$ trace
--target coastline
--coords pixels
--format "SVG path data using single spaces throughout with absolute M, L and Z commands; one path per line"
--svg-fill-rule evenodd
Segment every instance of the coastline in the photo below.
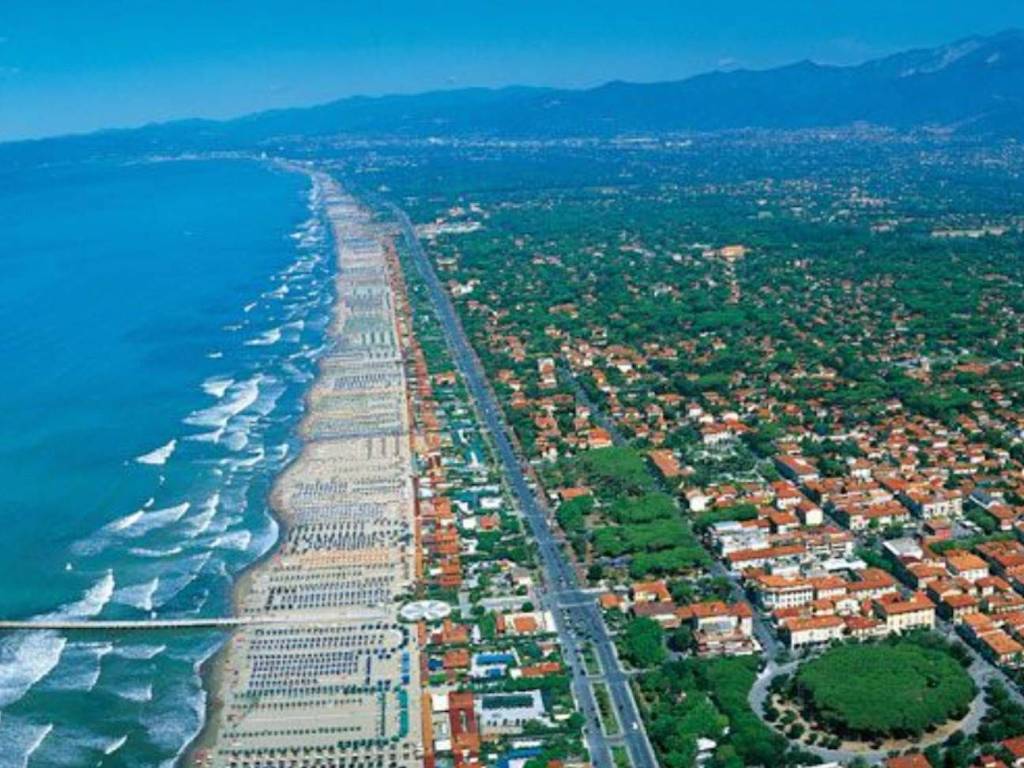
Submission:
M 250 592 L 257 575 L 279 552 L 288 534 L 289 524 L 281 506 L 281 481 L 290 467 L 301 459 L 306 450 L 307 442 L 303 427 L 310 415 L 310 396 L 317 381 L 322 374 L 318 360 L 316 376 L 310 382 L 302 396 L 302 415 L 295 432 L 302 445 L 292 460 L 279 470 L 272 483 L 266 500 L 268 509 L 278 527 L 274 543 L 261 555 L 236 574 L 231 589 L 230 603 L 232 616 L 240 616 L 244 611 L 244 599 Z M 217 651 L 200 664 L 199 673 L 205 696 L 203 725 L 200 730 L 179 756 L 176 765 L 185 766 L 200 764 L 202 752 L 212 748 L 216 740 L 217 732 L 214 726 L 222 709 L 226 687 L 225 679 L 228 650 L 239 632 L 237 628 L 231 630 Z M 337 245 L 333 228 L 329 228 L 331 235 L 330 248 L 334 257 L 332 282 L 334 286 L 330 311 L 331 317 L 325 332 L 325 344 L 329 346 L 337 331 L 337 282 L 339 278 Z M 307 175 L 315 184 L 315 173 L 311 169 L 284 163 L 274 163 L 279 168 Z
M 304 411 L 296 431 L 302 447 L 274 480 L 267 503 L 280 528 L 274 546 L 237 576 L 230 599 L 234 615 L 253 613 L 282 618 L 259 629 L 240 627 L 200 669 L 206 694 L 204 725 L 182 756 L 181 765 L 223 765 L 239 755 L 255 752 L 275 760 L 307 747 L 328 756 L 344 749 L 408 766 L 419 764 L 419 730 L 420 688 L 416 635 L 398 622 L 396 598 L 416 582 L 408 538 L 414 512 L 409 395 L 402 364 L 400 320 L 392 284 L 394 266 L 385 256 L 385 236 L 374 228 L 367 211 L 346 196 L 330 177 L 303 166 L 287 166 L 317 178 L 327 191 L 325 207 L 335 259 L 334 294 L 324 356 L 303 397 Z M 335 640 L 346 654 L 363 653 L 367 662 L 351 673 L 333 668 L 339 650 L 294 650 L 322 644 L 324 634 Z M 282 716 L 253 713 L 276 695 L 285 700 L 266 704 L 267 709 L 291 709 L 290 719 L 309 728 L 280 728 Z M 296 734 L 323 733 L 321 744 L 308 747 L 305 735 L 296 747 Z M 284 663 L 288 671 L 267 673 L 269 658 Z M 334 543 L 321 548 L 316 542 L 324 536 Z M 277 681 L 268 689 L 265 682 L 259 676 Z M 294 502 L 297 493 L 310 502 Z M 370 663 L 377 681 L 371 685 Z

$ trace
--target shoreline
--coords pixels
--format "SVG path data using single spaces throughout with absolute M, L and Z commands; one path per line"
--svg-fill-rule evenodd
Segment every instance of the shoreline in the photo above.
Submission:
M 231 587 L 230 603 L 232 616 L 240 616 L 244 611 L 243 600 L 250 592 L 258 572 L 278 554 L 288 534 L 289 524 L 280 506 L 280 482 L 291 466 L 300 461 L 307 448 L 308 443 L 303 427 L 310 415 L 310 396 L 321 375 L 320 360 L 317 360 L 317 375 L 309 382 L 302 396 L 302 416 L 295 428 L 295 435 L 301 443 L 300 449 L 290 461 L 279 469 L 272 482 L 266 500 L 267 508 L 278 528 L 273 545 L 236 574 Z M 201 683 L 205 695 L 203 723 L 199 731 L 175 761 L 175 766 L 189 766 L 198 764 L 203 751 L 213 747 L 217 733 L 214 725 L 223 706 L 227 655 L 240 630 L 236 628 L 230 631 L 216 652 L 202 662 L 199 668 Z M 339 278 L 339 257 L 333 229 L 328 226 L 331 239 L 329 245 L 333 256 L 331 318 L 325 331 L 324 343 L 327 347 L 335 336 L 337 317 L 337 282 Z M 305 174 L 315 184 L 316 171 L 276 161 L 273 166 L 283 170 Z
M 393 288 L 395 266 L 385 257 L 390 243 L 365 208 L 346 195 L 328 174 L 282 162 L 283 167 L 308 174 L 325 186 L 324 206 L 334 258 L 334 291 L 323 355 L 303 396 L 303 415 L 295 430 L 302 447 L 274 479 L 266 501 L 279 529 L 274 545 L 237 575 L 230 594 L 233 616 L 255 613 L 272 619 L 258 627 L 238 627 L 200 668 L 206 698 L 204 724 L 180 758 L 180 765 L 224 765 L 242 756 L 289 762 L 296 749 L 328 757 L 356 753 L 402 765 L 419 765 L 419 715 L 420 704 L 419 651 L 414 631 L 397 620 L 398 601 L 415 583 L 415 558 L 402 534 L 412 529 L 415 501 L 412 461 L 411 399 L 402 356 L 400 301 Z M 343 670 L 335 660 L 340 654 L 366 660 Z

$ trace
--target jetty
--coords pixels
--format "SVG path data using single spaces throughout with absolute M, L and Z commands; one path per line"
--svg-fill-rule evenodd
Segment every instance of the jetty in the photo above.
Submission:
M 259 617 L 238 616 L 238 617 L 171 619 L 113 620 L 12 620 L 0 621 L 0 631 L 21 631 L 44 630 L 71 631 L 95 631 L 174 630 L 200 628 L 233 628 L 241 625 L 254 623 Z

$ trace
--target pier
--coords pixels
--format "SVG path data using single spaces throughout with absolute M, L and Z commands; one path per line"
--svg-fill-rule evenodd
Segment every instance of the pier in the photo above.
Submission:
M 83 619 L 23 620 L 0 620 L 0 632 L 49 630 L 64 631 L 142 631 L 208 629 L 231 629 L 242 626 L 255 625 L 290 625 L 321 626 L 338 624 L 353 620 L 351 615 L 334 615 L 314 614 L 289 616 L 251 615 L 231 617 L 202 617 L 175 619 L 105 620 Z

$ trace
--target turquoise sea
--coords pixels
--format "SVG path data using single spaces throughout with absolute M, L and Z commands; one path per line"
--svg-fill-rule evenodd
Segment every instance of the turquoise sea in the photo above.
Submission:
M 0 356 L 5 372 L 0 390 L 0 618 L 51 616 L 116 618 L 229 614 L 231 584 L 238 571 L 271 548 L 278 534 L 266 501 L 273 478 L 297 451 L 295 430 L 329 320 L 332 266 L 318 191 L 307 176 L 244 160 L 185 160 L 156 162 L 100 162 L 0 171 Z M 172 764 L 201 726 L 205 700 L 198 668 L 225 640 L 217 631 L 99 635 L 34 632 L 0 636 L 0 766 L 144 766 Z

